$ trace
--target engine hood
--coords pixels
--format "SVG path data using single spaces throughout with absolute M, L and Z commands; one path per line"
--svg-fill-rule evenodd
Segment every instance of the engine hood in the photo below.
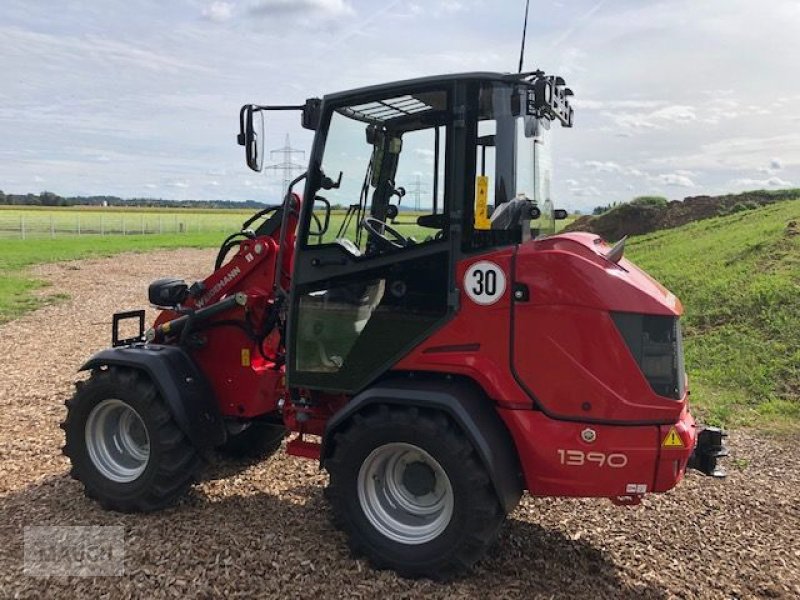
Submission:
M 682 305 L 675 295 L 632 262 L 623 257 L 616 263 L 606 257 L 612 247 L 597 235 L 579 232 L 571 232 L 530 241 L 518 246 L 516 275 L 517 281 L 527 279 L 527 273 L 531 274 L 531 300 L 535 303 L 575 305 L 614 311 L 680 316 L 683 312 Z

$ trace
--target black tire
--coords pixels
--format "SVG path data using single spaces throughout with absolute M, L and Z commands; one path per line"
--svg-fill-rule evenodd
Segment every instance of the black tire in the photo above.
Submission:
M 254 422 L 241 432 L 232 436 L 218 449 L 223 454 L 238 459 L 256 459 L 265 460 L 274 454 L 280 447 L 283 439 L 286 435 L 287 431 L 283 426 L 271 423 Z
M 505 516 L 486 470 L 469 441 L 452 421 L 441 412 L 381 405 L 353 416 L 344 430 L 334 436 L 333 452 L 325 465 L 330 474 L 330 483 L 325 493 L 331 505 L 334 524 L 348 535 L 350 547 L 358 555 L 365 555 L 376 569 L 393 569 L 404 577 L 429 577 L 435 579 L 448 579 L 468 569 L 483 556 L 496 538 Z M 376 527 L 367 515 L 359 495 L 359 488 L 366 489 L 359 481 L 359 472 L 374 462 L 369 458 L 384 451 L 378 449 L 404 447 L 408 445 L 420 449 L 435 460 L 446 475 L 452 492 L 452 512 L 446 527 L 430 541 L 407 543 L 393 539 Z M 410 463 L 401 462 L 405 473 Z M 381 483 L 369 484 L 378 489 Z
M 78 383 L 76 393 L 66 402 L 67 416 L 61 426 L 65 433 L 66 442 L 63 451 L 72 463 L 71 476 L 84 484 L 85 494 L 100 503 L 103 508 L 127 513 L 156 511 L 172 504 L 185 493 L 197 478 L 202 462 L 196 450 L 175 422 L 149 377 L 138 370 L 118 367 L 94 370 L 87 381 Z M 116 481 L 105 475 L 92 458 L 87 443 L 86 431 L 95 407 L 110 401 L 121 401 L 122 410 L 133 409 L 140 419 L 139 424 L 146 432 L 148 440 L 147 456 L 142 461 L 142 472 L 129 481 Z M 114 442 L 119 448 L 119 443 L 115 438 Z

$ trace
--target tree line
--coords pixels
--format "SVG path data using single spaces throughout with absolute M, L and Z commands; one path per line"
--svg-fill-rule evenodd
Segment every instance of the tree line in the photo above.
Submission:
M 38 194 L 7 194 L 0 190 L 0 205 L 61 207 L 78 206 L 160 207 L 165 208 L 216 208 L 239 209 L 258 209 L 266 207 L 266 203 L 251 200 L 243 201 L 213 200 L 171 200 L 151 198 L 123 198 L 107 195 L 64 197 L 49 191 L 43 191 Z

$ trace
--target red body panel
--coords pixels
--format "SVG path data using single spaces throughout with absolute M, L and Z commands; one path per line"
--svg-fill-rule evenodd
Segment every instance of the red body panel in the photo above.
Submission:
M 193 351 L 193 356 L 211 383 L 223 416 L 250 418 L 276 411 L 284 390 L 284 367 L 273 362 L 280 342 L 277 332 L 267 338 L 261 348 L 240 328 L 228 326 L 203 329 L 204 346 Z M 256 330 L 261 326 L 273 299 L 273 288 L 279 249 L 280 229 L 270 235 L 242 241 L 236 253 L 220 268 L 203 281 L 206 292 L 197 300 L 189 299 L 185 304 L 185 308 L 199 308 L 210 305 L 224 297 L 239 292 L 247 293 L 247 306 L 235 308 L 214 318 L 213 321 L 240 320 L 246 315 Z M 283 286 L 289 286 L 297 221 L 295 212 L 288 217 L 289 230 L 284 240 L 285 248 L 283 255 Z M 156 326 L 175 317 L 176 313 L 168 310 L 162 312 L 155 321 Z M 300 211 L 300 198 L 295 194 L 296 211 Z
M 431 371 L 464 375 L 476 381 L 490 397 L 502 406 L 529 408 L 533 406 L 533 401 L 518 384 L 509 368 L 510 362 L 510 347 L 509 342 L 511 297 L 509 284 L 505 293 L 494 305 L 480 306 L 470 301 L 462 289 L 458 314 L 447 324 L 432 335 L 396 365 L 395 369 L 413 371 Z M 456 281 L 462 281 L 469 265 L 480 260 L 489 260 L 499 265 L 506 273 L 510 272 L 514 251 L 513 247 L 478 256 L 457 265 Z
M 676 485 L 682 478 L 696 438 L 694 421 L 688 411 L 684 411 L 681 419 L 674 425 L 685 445 L 679 448 L 663 448 L 662 443 L 673 426 L 634 426 L 600 425 L 551 419 L 539 411 L 511 410 L 499 408 L 498 411 L 514 440 L 521 460 L 526 488 L 534 495 L 543 496 L 609 497 L 640 496 L 650 491 L 664 492 Z M 593 433 L 592 441 L 587 441 L 581 436 L 586 430 Z
M 611 311 L 680 316 L 683 307 L 672 294 L 626 259 L 613 263 L 603 256 L 611 249 L 597 236 L 572 232 L 472 257 L 457 266 L 457 281 L 462 282 L 468 267 L 479 261 L 490 261 L 501 267 L 509 283 L 501 299 L 488 306 L 475 304 L 462 289 L 459 312 L 454 318 L 396 365 L 397 370 L 455 373 L 475 379 L 493 399 L 516 444 L 527 487 L 533 494 L 563 496 L 642 496 L 629 490 L 666 491 L 681 479 L 695 442 L 694 422 L 687 408 L 686 397 L 677 400 L 655 395 L 610 316 Z M 684 448 L 662 450 L 661 443 L 673 424 L 685 439 Z M 512 301 L 513 283 L 527 287 L 528 300 Z M 589 427 L 594 433 L 596 440 L 585 442 L 580 433 Z M 611 467 L 604 461 L 613 454 Z

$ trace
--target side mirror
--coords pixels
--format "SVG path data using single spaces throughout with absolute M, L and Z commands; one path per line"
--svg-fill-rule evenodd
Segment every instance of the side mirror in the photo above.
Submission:
M 240 111 L 240 131 L 237 137 L 237 143 L 245 147 L 245 156 L 248 167 L 257 172 L 261 171 L 263 167 L 264 147 L 264 118 L 262 108 L 252 105 L 244 105 Z
M 311 214 L 311 221 L 309 225 L 308 237 L 317 237 L 320 243 L 322 243 L 322 238 L 329 228 L 331 211 L 331 207 L 329 201 L 325 198 L 321 196 L 315 196 Z
M 568 211 L 564 209 L 555 209 L 554 212 L 554 219 L 557 220 L 564 220 L 568 218 Z

